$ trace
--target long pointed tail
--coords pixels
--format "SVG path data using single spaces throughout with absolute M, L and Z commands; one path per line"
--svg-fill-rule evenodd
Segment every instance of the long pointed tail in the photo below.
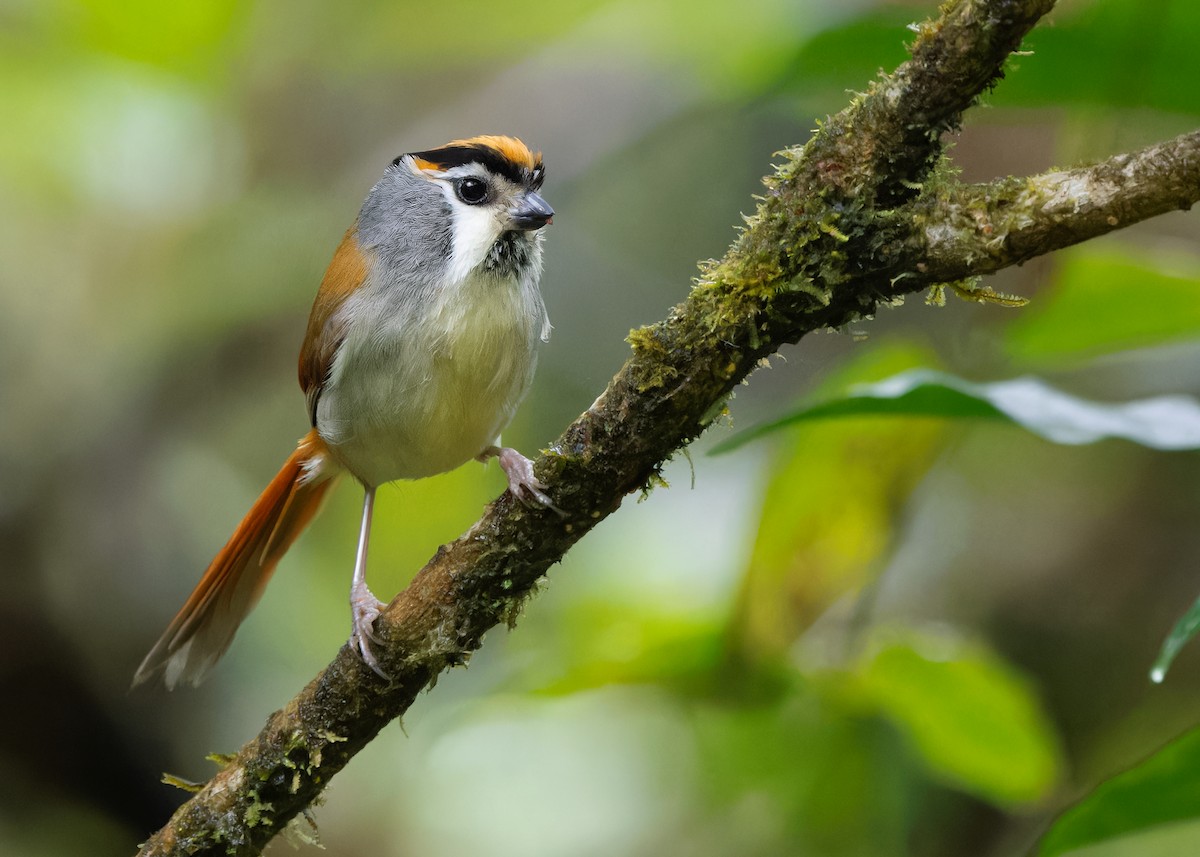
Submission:
M 320 509 L 324 496 L 336 480 L 337 468 L 314 428 L 303 439 L 239 525 L 228 542 L 215 557 L 190 596 L 140 666 L 132 681 L 135 687 L 162 671 L 167 688 L 174 688 L 180 681 L 198 685 L 229 646 L 239 626 L 259 599 L 279 560 Z

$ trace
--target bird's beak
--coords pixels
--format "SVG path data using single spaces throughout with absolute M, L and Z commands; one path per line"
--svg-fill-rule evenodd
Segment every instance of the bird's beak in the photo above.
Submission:
M 509 212 L 509 218 L 512 229 L 523 231 L 531 231 L 539 229 L 551 221 L 554 214 L 554 210 L 549 205 L 539 194 L 529 190 Z

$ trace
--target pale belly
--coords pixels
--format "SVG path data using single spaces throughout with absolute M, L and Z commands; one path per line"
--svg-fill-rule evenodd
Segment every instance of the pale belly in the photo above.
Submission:
M 535 344 L 543 318 L 532 318 L 516 290 L 498 290 L 467 306 L 435 307 L 423 318 L 395 318 L 353 326 L 338 355 L 329 383 L 323 388 L 317 409 L 317 429 L 339 462 L 365 484 L 373 486 L 400 479 L 416 479 L 452 470 L 492 446 L 512 417 L 531 380 L 536 357 Z

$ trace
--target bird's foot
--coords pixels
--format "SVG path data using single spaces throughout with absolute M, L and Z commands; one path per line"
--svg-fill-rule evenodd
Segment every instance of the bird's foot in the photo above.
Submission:
M 371 643 L 382 645 L 382 641 L 374 631 L 374 622 L 386 605 L 375 597 L 364 583 L 353 585 L 350 600 L 352 615 L 352 631 L 350 642 L 353 648 L 357 650 L 365 664 L 384 680 L 390 680 L 389 676 L 382 670 L 374 653 L 371 648 Z
M 555 505 L 546 493 L 547 487 L 534 476 L 532 461 L 513 448 L 492 448 L 491 453 L 497 457 L 508 481 L 508 490 L 513 496 L 524 504 L 538 506 L 550 509 L 560 516 L 565 518 L 565 513 Z

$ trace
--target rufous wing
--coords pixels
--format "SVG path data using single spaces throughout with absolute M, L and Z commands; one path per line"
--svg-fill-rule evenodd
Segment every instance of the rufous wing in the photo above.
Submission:
M 356 238 L 357 223 L 346 232 L 325 274 L 313 304 L 299 359 L 299 382 L 305 394 L 311 423 L 315 428 L 317 404 L 321 390 L 328 378 L 335 356 L 346 334 L 346 321 L 338 312 L 346 301 L 365 281 L 369 268 L 369 263 Z

